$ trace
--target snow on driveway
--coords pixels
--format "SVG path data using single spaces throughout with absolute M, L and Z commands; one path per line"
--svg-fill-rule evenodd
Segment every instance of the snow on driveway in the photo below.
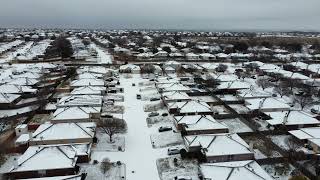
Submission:
M 95 44 L 93 43 L 90 44 L 91 48 L 92 48 L 96 50 L 98 54 L 97 55 L 98 62 L 101 64 L 111 64 L 112 62 L 112 57 L 109 53 L 105 51 L 101 48 Z
M 95 159 L 99 161 L 103 159 L 104 157 L 108 157 L 111 161 L 120 161 L 126 163 L 126 180 L 159 180 L 159 177 L 156 165 L 156 160 L 160 158 L 166 157 L 166 149 L 153 149 L 151 144 L 150 137 L 150 130 L 147 126 L 146 120 L 147 114 L 143 110 L 144 101 L 138 100 L 136 98 L 136 94 L 139 93 L 139 88 L 137 85 L 132 87 L 132 83 L 138 84 L 141 79 L 138 74 L 133 76 L 135 77 L 127 79 L 121 76 L 120 81 L 121 85 L 120 86 L 124 87 L 124 103 L 125 108 L 124 119 L 126 120 L 128 127 L 128 131 L 125 137 L 126 144 L 126 148 L 125 152 L 93 152 L 91 159 L 93 160 Z

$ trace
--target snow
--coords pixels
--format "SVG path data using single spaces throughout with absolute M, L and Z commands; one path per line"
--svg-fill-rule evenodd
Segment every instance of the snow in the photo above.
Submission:
M 166 149 L 153 149 L 151 145 L 150 137 L 148 135 L 150 131 L 147 125 L 146 120 L 147 114 L 143 110 L 144 102 L 136 99 L 136 94 L 139 93 L 139 88 L 136 86 L 132 86 L 132 82 L 138 84 L 141 78 L 137 77 L 140 75 L 133 75 L 133 78 L 126 79 L 123 74 L 120 78 L 120 82 L 124 88 L 124 101 L 125 111 L 123 116 L 127 123 L 128 128 L 128 132 L 125 136 L 126 142 L 126 150 L 123 152 L 109 152 L 93 151 L 91 158 L 93 160 L 95 159 L 100 160 L 105 157 L 109 157 L 111 161 L 120 161 L 126 164 L 127 174 L 127 179 L 134 180 L 149 179 L 155 180 L 159 180 L 159 176 L 157 171 L 156 160 L 161 157 L 166 157 Z
M 111 55 L 107 52 L 95 44 L 91 43 L 90 46 L 92 48 L 97 52 L 97 55 L 98 63 L 103 64 L 111 64 L 112 62 L 112 55 Z

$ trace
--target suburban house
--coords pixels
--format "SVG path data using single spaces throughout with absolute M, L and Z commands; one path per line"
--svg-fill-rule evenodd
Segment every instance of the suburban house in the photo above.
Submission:
M 105 84 L 104 80 L 100 79 L 88 78 L 84 79 L 80 79 L 74 80 L 70 83 L 70 87 L 73 88 L 85 86 L 99 86 L 104 87 L 105 85 Z
M 212 109 L 207 103 L 203 102 L 198 100 L 199 101 L 193 100 L 189 100 L 191 101 L 177 102 L 173 102 L 167 103 L 167 106 L 169 113 L 177 115 L 211 115 L 213 114 Z
M 271 112 L 280 111 L 286 111 L 290 110 L 290 106 L 280 98 L 256 98 L 252 99 L 246 99 L 245 102 L 246 107 L 249 108 L 250 111 Z
M 21 99 L 21 95 L 17 94 L 10 94 L 4 93 L 0 93 L 0 109 L 3 109 L 14 108 L 17 102 L 18 103 Z
M 119 72 L 124 73 L 128 73 L 139 74 L 141 70 L 142 69 L 138 66 L 133 64 L 128 64 L 120 66 Z
M 165 92 L 161 94 L 162 98 L 166 103 L 173 102 L 178 102 L 191 100 L 191 99 L 188 94 L 184 93 L 186 92 L 174 91 L 168 91 L 170 92 Z
M 295 129 L 299 128 L 316 126 L 320 124 L 320 122 L 319 121 L 308 114 L 302 111 L 279 111 L 275 112 L 265 112 L 265 114 L 269 116 L 271 119 L 267 121 L 269 125 L 277 127 L 278 126 L 285 126 L 289 128 L 290 129 Z
M 256 161 L 252 160 L 247 160 L 245 161 L 232 161 L 228 162 L 208 163 L 204 163 L 199 165 L 199 169 L 201 178 L 204 180 L 237 180 L 241 179 L 241 177 L 247 180 L 273 180 L 273 179 Z
M 69 93 L 72 95 L 97 95 L 101 96 L 99 95 L 104 95 L 106 91 L 106 87 L 94 86 L 82 86 L 84 87 L 79 87 L 74 89 Z
M 61 98 L 58 102 L 56 106 L 59 107 L 71 107 L 78 106 L 95 107 L 101 107 L 102 103 L 102 96 L 96 95 L 71 95 L 69 96 L 65 96 Z
M 211 135 L 205 134 L 207 135 L 194 135 L 184 136 L 184 142 L 186 149 L 187 153 L 196 153 L 201 152 L 206 158 L 206 162 L 224 162 L 233 161 L 252 160 L 254 159 L 254 155 L 249 145 L 240 137 L 236 134 L 209 134 Z
M 57 108 L 55 112 L 54 111 L 53 116 L 51 120 L 52 123 L 60 123 L 81 122 L 88 122 L 93 120 L 91 119 L 96 119 L 100 118 L 101 108 L 102 107 L 89 107 L 78 106 L 74 107 L 67 107 Z
M 185 135 L 190 135 L 207 134 L 228 133 L 228 127 L 216 121 L 212 116 L 208 115 L 194 115 L 192 116 L 174 116 L 174 122 L 178 130 L 183 131 L 181 132 Z
M 294 136 L 294 137 L 300 141 L 309 145 L 310 145 L 315 153 L 318 154 L 320 153 L 320 127 L 312 127 L 308 128 L 303 128 L 296 130 L 289 131 L 290 134 Z
M 32 178 L 47 177 L 58 176 L 73 175 L 77 174 L 78 168 L 76 165 L 77 162 L 89 162 L 87 161 L 80 161 L 82 156 L 88 157 L 89 151 L 90 148 L 85 144 L 80 144 L 78 145 L 68 145 L 46 146 L 32 146 L 27 149 L 19 158 L 15 160 L 13 167 L 7 172 L 5 174 L 12 178 L 16 179 L 21 178 Z
M 16 145 L 22 145 L 27 143 L 31 146 L 40 145 L 44 145 L 65 144 L 88 143 L 92 143 L 95 135 L 96 128 L 96 124 L 92 122 L 88 122 L 86 123 L 58 123 L 54 124 L 48 123 L 41 124 L 34 132 L 30 132 L 26 134 L 22 134 L 16 141 Z
M 188 92 L 192 90 L 189 87 L 185 86 L 180 83 L 172 83 L 170 84 L 157 84 L 156 87 L 158 88 L 159 92 L 166 92 L 173 91 Z

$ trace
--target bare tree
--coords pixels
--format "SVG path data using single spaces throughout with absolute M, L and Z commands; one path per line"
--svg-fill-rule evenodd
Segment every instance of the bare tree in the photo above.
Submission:
M 225 72 L 228 68 L 228 66 L 224 64 L 219 64 L 215 70 L 218 72 Z
M 264 90 L 267 88 L 272 86 L 273 84 L 266 78 L 259 78 L 256 82 L 259 87 L 260 87 Z
M 279 85 L 276 86 L 274 90 L 279 94 L 281 98 L 285 95 L 293 94 L 292 93 L 292 91 L 288 88 L 288 84 L 281 81 L 279 84 Z
M 123 133 L 127 131 L 127 125 L 125 121 L 126 120 L 121 119 L 109 118 L 101 118 L 98 123 L 98 127 L 99 125 L 108 136 L 109 134 L 110 142 L 113 142 L 112 138 L 114 134 L 119 133 Z
M 105 158 L 101 161 L 100 166 L 100 168 L 104 175 L 108 170 L 110 170 L 110 169 L 112 165 L 112 163 L 111 163 L 109 158 Z
M 312 97 L 310 96 L 312 95 L 306 94 L 302 95 L 296 95 L 294 99 L 295 101 L 295 102 L 299 103 L 299 104 L 301 108 L 301 110 L 303 110 L 305 106 L 311 104 L 313 101 Z

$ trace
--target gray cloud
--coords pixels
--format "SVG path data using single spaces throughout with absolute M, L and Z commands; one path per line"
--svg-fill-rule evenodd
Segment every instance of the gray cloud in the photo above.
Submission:
M 320 31 L 320 25 L 319 21 L 320 15 L 318 8 L 320 5 L 320 0 L 216 0 L 112 0 L 11 0 L 1 0 L 0 13 L 0 25 L 3 27 L 67 27 L 90 28 L 129 28 L 184 29 L 221 30 L 316 30 Z

